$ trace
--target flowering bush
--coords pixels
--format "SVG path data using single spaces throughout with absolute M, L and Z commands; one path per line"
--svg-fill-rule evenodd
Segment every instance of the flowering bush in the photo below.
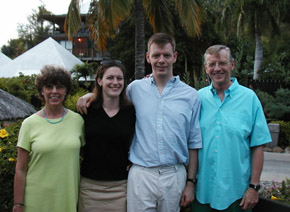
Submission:
M 261 195 L 266 198 L 273 199 L 271 200 L 276 200 L 280 201 L 284 203 L 290 204 L 290 179 L 286 178 L 286 180 L 283 180 L 282 183 L 280 183 L 272 182 L 270 186 L 269 186 L 262 184 L 262 186 Z
M 22 120 L 17 122 L 13 123 L 0 130 L 0 189 L 0 212 L 12 211 L 13 199 L 13 182 L 14 178 L 15 168 L 17 153 L 16 145 L 18 137 L 18 134 Z

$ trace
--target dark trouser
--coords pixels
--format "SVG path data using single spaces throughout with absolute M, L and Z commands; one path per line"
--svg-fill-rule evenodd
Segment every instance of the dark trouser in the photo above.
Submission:
M 240 200 L 237 200 L 228 207 L 227 209 L 221 210 L 212 209 L 209 204 L 203 204 L 199 203 L 196 199 L 193 203 L 192 212 L 224 212 L 251 212 L 251 210 L 242 210 L 242 208 L 238 205 L 240 204 L 242 199 L 238 199 Z

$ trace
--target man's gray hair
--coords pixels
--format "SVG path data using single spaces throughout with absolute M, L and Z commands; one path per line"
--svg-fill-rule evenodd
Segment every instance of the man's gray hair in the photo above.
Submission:
M 232 57 L 230 48 L 224 45 L 212 45 L 214 46 L 210 46 L 206 51 L 204 55 L 204 64 L 206 64 L 206 59 L 207 55 L 219 55 L 219 52 L 222 50 L 226 50 L 228 57 L 229 62 L 233 62 L 234 60 L 234 58 Z

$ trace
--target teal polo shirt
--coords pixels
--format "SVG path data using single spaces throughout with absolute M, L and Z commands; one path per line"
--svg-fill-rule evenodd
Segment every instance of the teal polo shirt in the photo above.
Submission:
M 271 141 L 271 137 L 260 101 L 253 91 L 245 87 L 240 85 L 236 79 L 232 78 L 233 83 L 225 92 L 225 97 L 223 102 L 222 102 L 212 84 L 198 91 L 201 101 L 201 112 L 200 125 L 202 134 L 203 148 L 199 150 L 199 155 L 198 180 L 196 188 L 196 196 L 198 201 L 203 204 L 210 204 L 211 207 L 218 210 L 223 210 L 227 208 L 238 199 L 242 198 L 248 187 L 251 175 L 251 147 L 262 145 Z

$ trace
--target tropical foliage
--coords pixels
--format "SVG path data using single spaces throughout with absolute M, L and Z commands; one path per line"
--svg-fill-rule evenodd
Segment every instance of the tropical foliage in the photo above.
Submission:
M 290 94 L 290 90 L 281 88 L 274 92 L 274 96 L 265 92 L 260 91 L 256 91 L 256 92 L 259 97 L 264 109 L 264 111 L 267 117 L 273 120 L 282 120 L 289 121 L 290 119 L 290 97 L 289 99 Z
M 22 121 L 19 121 L 14 123 L 7 126 L 3 126 L 0 129 L 0 189 L 0 212 L 7 212 L 12 210 L 13 200 L 13 183 L 17 153 L 16 146 L 18 135 L 19 129 Z
M 73 95 L 69 95 L 64 104 L 65 107 L 73 111 L 76 111 L 76 105 L 77 101 L 79 98 L 87 93 L 88 93 L 88 91 L 82 88 L 79 88 Z
M 233 27 L 236 31 L 238 37 L 242 37 L 241 36 L 243 32 L 249 35 L 254 39 L 256 44 L 255 51 L 255 55 L 254 70 L 253 79 L 255 80 L 259 79 L 259 72 L 262 65 L 263 55 L 262 34 L 268 33 L 272 35 L 278 34 L 279 30 L 280 22 L 283 18 L 288 12 L 286 9 L 287 0 L 281 0 L 277 1 L 273 0 L 241 0 L 243 1 L 230 0 L 222 1 L 218 0 L 220 10 L 222 15 L 221 20 L 225 30 Z
M 27 102 L 33 105 L 37 108 L 41 105 L 37 97 L 37 91 L 36 91 L 34 83 L 35 79 L 35 75 L 30 76 L 26 76 L 20 75 L 22 76 L 11 78 L 0 78 L 0 89 L 1 89 L 17 97 L 22 99 Z
M 94 80 L 94 78 L 98 65 L 97 63 L 90 63 L 86 62 L 83 64 L 79 64 L 75 65 L 71 71 L 72 75 L 73 78 L 77 80 L 84 80 L 86 83 L 89 80 Z
M 108 38 L 112 38 L 116 35 L 119 26 L 121 22 L 128 18 L 133 10 L 135 14 L 135 78 L 140 78 L 144 77 L 145 69 L 144 65 L 145 55 L 145 44 L 144 21 L 144 16 L 146 16 L 153 29 L 154 32 L 166 32 L 174 35 L 174 25 L 172 19 L 172 14 L 170 9 L 174 3 L 182 25 L 190 36 L 200 35 L 200 9 L 197 1 L 193 0 L 188 1 L 180 0 L 171 1 L 137 0 L 108 1 L 106 0 L 92 1 L 89 11 L 90 17 L 89 26 L 92 38 L 93 38 L 100 52 L 106 49 L 106 43 Z M 70 5 L 65 24 L 65 28 L 69 38 L 71 39 L 74 34 L 78 31 L 81 25 L 79 4 L 79 0 L 72 0 Z

